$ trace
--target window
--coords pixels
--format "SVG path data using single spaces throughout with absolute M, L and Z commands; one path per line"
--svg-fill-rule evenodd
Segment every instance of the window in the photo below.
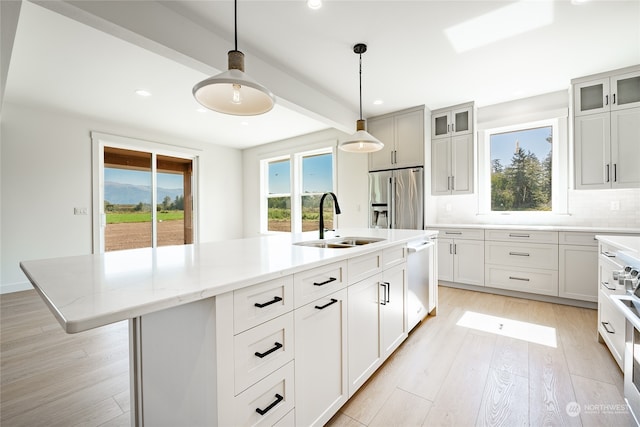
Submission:
M 280 159 L 268 162 L 268 172 L 267 217 L 268 231 L 283 231 L 287 232 L 291 231 L 291 185 L 290 162 L 289 158 L 284 159 Z
M 559 115 L 555 118 L 518 123 L 497 127 L 485 127 L 479 134 L 478 144 L 479 214 L 517 215 L 523 217 L 539 218 L 543 215 L 567 213 L 567 193 L 569 172 L 568 165 L 567 118 Z
M 490 134 L 491 182 L 491 211 L 552 211 L 552 204 L 553 126 L 544 126 L 533 128 L 499 132 Z
M 263 186 L 266 199 L 266 208 L 263 214 L 262 230 L 268 232 L 275 231 L 294 232 L 318 230 L 319 220 L 319 206 L 322 195 L 327 192 L 334 191 L 333 166 L 334 155 L 332 148 L 325 148 L 317 150 L 297 153 L 287 156 L 262 160 L 263 174 Z M 334 211 L 333 200 L 326 199 L 324 206 L 325 227 L 329 229 L 334 228 L 333 219 Z
M 302 157 L 302 175 L 301 214 L 302 231 L 309 231 L 318 230 L 319 222 L 319 210 L 320 200 L 323 194 L 327 192 L 333 191 L 333 170 L 332 163 L 333 157 L 332 153 L 311 155 Z M 324 206 L 324 224 L 327 229 L 333 229 L 333 199 L 326 199 Z

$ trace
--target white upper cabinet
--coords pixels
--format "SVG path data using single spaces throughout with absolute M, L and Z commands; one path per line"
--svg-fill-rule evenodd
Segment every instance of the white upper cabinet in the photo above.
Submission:
M 616 110 L 629 108 L 640 107 L 640 71 L 629 72 L 613 75 L 578 83 L 574 85 L 574 112 L 575 116 L 594 114 Z
M 465 134 L 469 134 L 473 132 L 473 105 L 447 110 L 440 110 L 440 112 L 432 114 L 432 137 L 433 139 Z
M 384 146 L 382 150 L 369 154 L 369 171 L 421 166 L 424 166 L 424 147 L 425 143 L 424 132 L 424 106 L 411 109 L 372 118 L 368 120 L 367 125 L 368 132 L 383 142 Z
M 432 115 L 432 157 L 431 161 L 432 195 L 465 194 L 473 193 L 474 163 L 474 146 L 473 103 L 470 103 L 434 111 Z
M 582 189 L 640 188 L 640 169 L 637 164 L 640 154 L 640 78 L 640 66 L 636 66 L 591 77 L 580 78 L 573 81 L 574 121 L 575 188 Z

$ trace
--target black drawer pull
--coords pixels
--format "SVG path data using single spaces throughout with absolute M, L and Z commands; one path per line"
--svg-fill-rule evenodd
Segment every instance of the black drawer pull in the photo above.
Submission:
M 274 352 L 283 347 L 282 343 L 276 342 L 274 344 L 274 347 L 270 349 L 263 353 L 255 352 L 254 355 L 260 358 L 263 358 L 268 355 Z
M 509 279 L 514 280 L 527 281 L 527 282 L 531 280 L 528 278 L 524 278 L 513 276 L 509 276 Z
M 509 252 L 509 255 L 515 256 L 519 256 L 528 257 L 531 255 L 529 253 L 519 252 Z
M 338 300 L 333 298 L 330 299 L 332 300 L 328 303 L 322 306 L 320 306 L 316 305 L 315 308 L 320 310 L 324 309 L 337 302 L 338 302 Z
M 614 328 L 609 329 L 610 323 L 608 322 L 601 322 L 601 323 L 606 331 L 607 333 L 611 334 L 615 334 L 615 330 L 612 329 Z
M 254 306 L 260 308 L 262 308 L 275 303 L 282 301 L 282 298 L 277 296 L 275 296 L 274 299 L 265 303 L 255 303 Z
M 511 233 L 510 232 L 509 237 L 524 238 L 528 238 L 531 236 L 528 234 Z
M 275 396 L 276 400 L 269 405 L 269 406 L 264 409 L 256 408 L 256 412 L 263 416 L 272 409 L 284 399 L 284 397 L 279 394 L 276 393 Z
M 316 286 L 322 286 L 337 280 L 337 278 L 331 277 L 329 279 L 323 282 L 318 283 L 316 282 L 313 283 L 315 287 Z
M 601 253 L 603 254 L 603 255 L 610 258 L 615 258 L 617 254 L 613 253 L 606 251 L 605 251 Z
M 605 287 L 606 289 L 610 290 L 614 290 L 616 289 L 614 285 L 614 287 L 610 287 L 609 284 L 609 282 L 603 281 L 601 281 L 601 285 Z
M 462 233 L 463 232 L 459 232 L 445 231 L 445 234 L 450 235 L 461 235 Z

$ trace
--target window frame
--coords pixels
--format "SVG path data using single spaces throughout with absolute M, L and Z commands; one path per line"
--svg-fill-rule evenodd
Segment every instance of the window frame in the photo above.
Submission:
M 261 177 L 260 214 L 260 233 L 263 234 L 282 233 L 281 232 L 268 230 L 268 208 L 269 188 L 269 163 L 289 159 L 290 163 L 290 179 L 291 233 L 302 233 L 302 198 L 303 172 L 302 170 L 304 158 L 318 155 L 328 154 L 332 154 L 332 192 L 336 192 L 337 185 L 336 172 L 337 168 L 336 157 L 336 148 L 334 144 L 324 144 L 317 148 L 309 148 L 305 150 L 292 152 L 287 154 L 277 155 L 266 157 L 260 160 Z M 334 228 L 337 228 L 338 217 L 334 215 Z M 274 194 L 270 197 L 276 197 Z
M 554 215 L 566 215 L 568 211 L 568 179 L 569 175 L 568 164 L 567 114 L 558 113 L 545 115 L 545 118 L 511 120 L 510 123 L 490 123 L 486 125 L 478 133 L 478 206 L 479 215 L 498 216 L 512 216 L 521 220 L 528 219 L 536 221 Z M 490 139 L 493 134 L 512 132 L 550 126 L 552 130 L 552 180 L 551 211 L 491 211 L 491 148 Z

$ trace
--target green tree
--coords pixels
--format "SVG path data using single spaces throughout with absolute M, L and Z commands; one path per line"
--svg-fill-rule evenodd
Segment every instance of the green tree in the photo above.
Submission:
M 162 202 L 162 210 L 169 210 L 169 209 L 171 206 L 171 199 L 169 196 L 165 196 Z

